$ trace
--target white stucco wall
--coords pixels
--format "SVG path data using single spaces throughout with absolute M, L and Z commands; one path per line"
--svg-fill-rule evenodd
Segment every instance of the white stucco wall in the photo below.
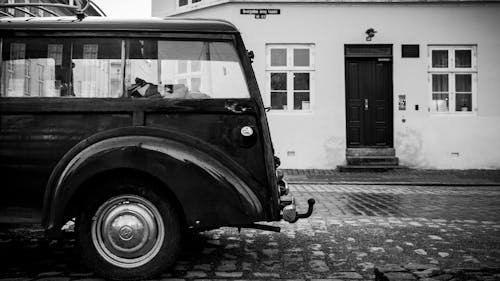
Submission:
M 424 5 L 378 4 L 374 5 L 306 4 L 243 4 L 231 3 L 188 13 L 183 15 L 187 17 L 221 18 L 231 21 L 240 29 L 247 48 L 254 51 L 256 56 L 253 66 L 263 95 L 267 98 L 265 72 L 265 43 L 315 43 L 315 91 L 312 97 L 312 113 L 282 113 L 270 112 L 268 116 L 275 148 L 285 168 L 333 168 L 345 162 L 346 138 L 344 52 L 344 44 L 365 44 L 365 29 L 372 27 L 378 32 L 370 44 L 393 44 L 394 128 L 394 147 L 401 164 L 418 168 L 457 169 L 480 168 L 500 168 L 500 38 L 498 31 L 500 24 L 500 4 L 462 5 L 453 4 L 439 5 Z M 477 110 L 473 116 L 446 115 L 429 114 L 428 65 L 427 48 L 428 44 L 477 44 L 478 79 L 477 86 Z M 281 8 L 281 15 L 268 15 L 266 20 L 259 20 L 250 15 L 240 15 L 240 8 Z M 401 58 L 401 44 L 420 44 L 420 58 Z M 404 93 L 407 98 L 407 111 L 397 111 L 397 96 Z M 289 151 L 295 151 L 295 156 L 288 156 Z M 420 107 L 419 111 L 414 110 L 417 103 Z
M 159 17 L 161 18 L 165 17 L 175 11 L 177 7 L 176 2 L 179 0 L 151 0 L 151 16 L 155 17 Z

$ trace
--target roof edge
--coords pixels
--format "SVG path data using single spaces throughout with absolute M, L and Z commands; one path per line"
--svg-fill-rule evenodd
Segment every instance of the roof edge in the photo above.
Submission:
M 169 16 L 168 16 L 161 18 L 164 20 L 168 20 L 170 19 L 175 20 L 180 19 L 184 20 L 203 21 L 209 21 L 222 23 L 231 26 L 237 32 L 239 32 L 238 28 L 233 23 L 229 21 L 224 19 L 214 18 L 199 18 L 195 17 L 189 18 L 191 17 L 177 18 L 169 18 Z
M 88 31 L 120 31 L 124 30 L 137 31 L 143 31 L 190 32 L 204 32 L 227 33 L 239 33 L 238 28 L 233 24 L 227 20 L 210 18 L 198 18 L 172 17 L 160 18 L 156 17 L 144 18 L 114 18 L 89 16 L 81 20 L 71 16 L 65 16 L 63 17 L 6 17 L 0 18 L 0 29 L 5 30 L 22 30 L 26 29 L 39 30 L 63 30 L 67 31 L 76 28 Z
M 167 16 L 177 16 L 187 14 L 191 12 L 202 10 L 213 7 L 231 3 L 250 4 L 346 4 L 350 5 L 352 4 L 365 5 L 398 4 L 421 4 L 419 5 L 428 4 L 500 4 L 500 0 L 221 0 L 202 5 L 197 5 L 189 9 L 185 9 L 168 14 Z

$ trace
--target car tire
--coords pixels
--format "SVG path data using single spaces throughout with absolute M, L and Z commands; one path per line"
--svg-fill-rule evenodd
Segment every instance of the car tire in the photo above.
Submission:
M 179 216 L 173 204 L 165 196 L 161 196 L 157 191 L 139 180 L 126 180 L 117 184 L 109 185 L 99 190 L 108 190 L 97 196 L 93 193 L 77 219 L 77 241 L 83 261 L 89 268 L 99 275 L 110 279 L 121 280 L 134 280 L 143 279 L 155 276 L 169 267 L 174 263 L 181 248 L 181 229 Z

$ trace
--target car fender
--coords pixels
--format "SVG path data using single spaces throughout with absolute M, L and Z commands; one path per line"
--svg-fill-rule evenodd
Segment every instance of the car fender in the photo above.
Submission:
M 57 232 L 65 221 L 64 213 L 68 210 L 71 200 L 86 181 L 99 174 L 118 169 L 136 170 L 154 177 L 163 183 L 163 188 L 168 188 L 182 208 L 187 226 L 191 228 L 210 228 L 228 225 L 236 225 L 266 219 L 259 195 L 252 187 L 259 184 L 233 160 L 203 141 L 179 133 L 142 127 L 134 127 L 114 130 L 96 135 L 79 143 L 63 157 L 54 170 L 49 180 L 45 196 L 43 223 L 49 232 Z

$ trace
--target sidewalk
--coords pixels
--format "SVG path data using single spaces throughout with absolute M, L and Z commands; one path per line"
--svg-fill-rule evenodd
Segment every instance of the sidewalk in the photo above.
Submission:
M 383 172 L 340 172 L 336 170 L 302 169 L 282 169 L 285 175 L 285 180 L 289 183 L 302 183 L 349 184 L 400 185 L 424 185 L 447 186 L 500 186 L 500 170 L 432 170 L 400 169 Z

